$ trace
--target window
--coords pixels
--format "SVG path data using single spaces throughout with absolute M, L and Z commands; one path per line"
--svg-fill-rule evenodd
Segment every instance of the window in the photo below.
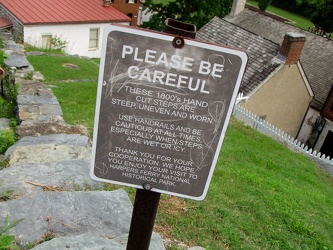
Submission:
M 42 35 L 42 48 L 47 49 L 51 49 L 52 43 L 52 35 Z
M 126 0 L 127 3 L 136 3 L 137 0 Z
M 98 49 L 99 35 L 99 29 L 95 28 L 91 29 L 90 30 L 89 45 L 89 49 Z

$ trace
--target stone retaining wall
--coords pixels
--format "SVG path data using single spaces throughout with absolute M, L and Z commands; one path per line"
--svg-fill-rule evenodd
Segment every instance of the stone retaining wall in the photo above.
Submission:
M 23 43 L 24 35 L 24 28 L 22 24 L 11 14 L 2 6 L 0 4 L 0 16 L 4 17 L 8 19 L 12 22 L 13 26 L 12 28 L 13 36 L 14 40 L 19 43 Z
M 42 82 L 43 78 L 39 72 L 35 72 L 33 68 L 27 60 L 24 53 L 23 46 L 17 45 L 14 42 L 11 35 L 7 32 L 3 31 L 1 35 L 4 43 L 4 49 L 8 55 L 8 59 L 5 60 L 5 65 L 15 72 L 15 81 L 19 86 L 17 100 L 17 115 L 19 125 L 16 132 L 20 137 L 27 136 L 35 136 L 55 134 L 79 134 L 89 136 L 88 129 L 81 125 L 72 126 L 65 123 L 60 105 L 57 99 L 50 88 Z M 25 80 L 25 74 L 30 71 L 33 72 L 32 80 Z

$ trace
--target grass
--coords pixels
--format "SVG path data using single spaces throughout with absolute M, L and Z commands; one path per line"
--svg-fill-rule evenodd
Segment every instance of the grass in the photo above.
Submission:
M 200 202 L 170 196 L 162 195 L 154 230 L 162 235 L 164 239 L 170 239 L 167 244 L 167 249 L 181 249 L 181 241 L 184 245 L 191 246 L 200 245 L 209 250 L 236 249 L 332 249 L 333 235 L 333 184 L 332 179 L 305 156 L 291 151 L 286 147 L 240 123 L 232 119 L 227 131 L 225 139 L 206 199 Z M 97 84 L 93 82 L 61 82 L 67 77 L 62 77 L 62 72 L 55 75 L 48 70 L 44 72 L 44 69 L 60 67 L 50 57 L 44 57 L 42 63 L 36 62 L 42 57 L 28 57 L 30 62 L 35 61 L 34 68 L 41 71 L 47 79 L 59 79 L 59 82 L 52 82 L 53 90 L 61 104 L 66 121 L 70 120 L 74 124 L 93 124 L 93 119 Z M 107 190 L 117 188 L 113 185 L 104 184 Z M 73 79 L 80 79 L 82 72 L 76 71 L 78 76 L 72 76 Z M 135 190 L 126 188 L 133 198 Z M 92 130 L 92 125 L 87 126 Z M 65 58 L 71 62 L 71 58 Z
M 171 1 L 169 0 L 154 0 L 155 5 L 156 4 L 161 3 L 165 5 L 169 2 Z
M 34 67 L 36 71 L 40 71 L 44 75 L 47 84 L 51 87 L 61 106 L 64 118 L 67 123 L 72 125 L 81 124 L 88 128 L 92 137 L 93 124 L 93 120 L 95 109 L 97 87 L 98 71 L 98 59 L 90 60 L 67 56 L 28 56 L 27 59 Z M 63 66 L 64 64 L 74 65 L 78 68 L 67 68 Z
M 57 98 L 61 106 L 63 112 L 63 116 L 66 122 L 73 125 L 77 124 L 81 124 L 88 128 L 90 132 L 90 136 L 92 136 L 93 127 L 94 123 L 93 119 L 95 110 L 96 97 L 97 87 L 96 82 L 62 82 L 57 84 L 51 89 Z
M 290 24 L 291 25 L 300 28 L 307 31 L 308 27 L 313 27 L 313 23 L 311 21 L 304 17 L 288 11 L 277 8 L 273 6 L 268 6 L 267 10 L 265 11 L 268 11 L 277 15 L 285 18 L 292 21 Z M 251 0 L 247 0 L 246 3 L 258 7 L 258 2 L 256 1 Z
M 44 75 L 45 78 L 48 83 L 64 81 L 73 81 L 92 80 L 97 82 L 98 76 L 98 67 L 93 61 L 86 59 L 82 59 L 78 57 L 62 56 L 50 56 L 45 55 L 41 56 L 28 56 L 27 58 L 29 62 L 33 65 L 37 71 L 41 71 Z M 66 64 L 70 66 L 72 65 L 73 67 L 64 67 Z M 74 68 L 75 64 L 78 68 Z
M 333 235 L 333 197 L 333 190 L 332 179 L 328 177 L 303 155 L 294 153 L 285 147 L 232 119 L 228 130 L 210 187 L 207 198 L 201 202 L 196 202 L 177 198 L 175 204 L 182 204 L 176 208 L 168 202 L 176 199 L 167 197 L 164 205 L 160 209 L 160 214 L 157 218 L 158 229 L 168 228 L 171 236 L 190 245 L 200 245 L 210 249 L 332 249 Z

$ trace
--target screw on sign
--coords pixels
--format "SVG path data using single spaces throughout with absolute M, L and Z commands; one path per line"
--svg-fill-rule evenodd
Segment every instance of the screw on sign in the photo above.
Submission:
M 198 200 L 205 199 L 221 147 L 248 58 L 244 52 L 216 45 L 199 42 L 194 40 L 177 36 L 121 26 L 110 26 L 105 30 L 104 35 L 96 107 L 95 125 L 91 169 L 91 176 L 94 180 L 129 186 L 138 189 L 135 201 L 128 245 L 128 249 L 139 244 L 142 250 L 149 246 L 151 231 L 147 240 L 146 231 L 138 225 L 149 224 L 147 231 L 152 230 L 157 209 L 160 193 Z M 151 214 L 148 224 L 140 214 Z

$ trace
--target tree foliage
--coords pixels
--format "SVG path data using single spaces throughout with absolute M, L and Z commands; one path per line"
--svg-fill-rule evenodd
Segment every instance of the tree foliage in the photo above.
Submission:
M 186 0 L 180 0 L 172 1 L 165 5 L 161 4 L 162 3 L 157 4 L 153 3 L 153 0 L 146 0 L 143 6 L 143 11 L 148 12 L 152 12 L 153 14 L 148 22 L 144 22 L 142 27 L 156 30 L 163 31 L 165 26 L 165 20 L 168 18 L 172 18 L 179 21 L 189 23 L 195 25 L 199 29 L 209 21 L 215 16 L 222 17 L 230 13 L 231 8 L 233 0 L 194 0 L 190 1 Z
M 316 7 L 314 11 L 310 17 L 310 19 L 313 23 L 321 28 L 327 32 L 332 32 L 333 30 L 333 0 L 325 0 L 316 4 Z

